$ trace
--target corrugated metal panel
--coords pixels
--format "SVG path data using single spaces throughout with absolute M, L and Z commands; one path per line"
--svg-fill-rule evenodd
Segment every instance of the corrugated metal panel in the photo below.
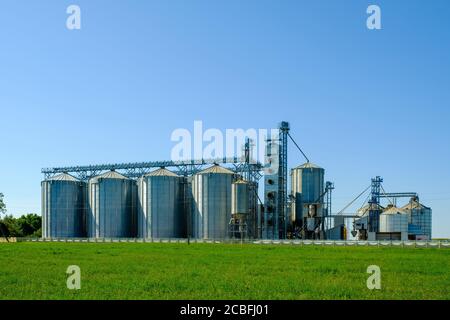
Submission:
M 409 234 L 418 235 L 422 235 L 424 234 L 421 227 L 418 225 L 412 224 L 408 224 L 408 232 Z
M 161 168 L 144 175 L 145 177 L 152 176 L 164 176 L 179 177 L 178 175 L 164 168 Z
M 66 173 L 63 173 L 58 175 L 48 178 L 50 179 L 46 179 L 46 181 L 69 181 L 77 182 L 81 181 L 79 180 L 71 175 L 70 175 Z
M 130 179 L 125 176 L 115 171 L 109 171 L 92 178 L 90 181 L 91 182 L 95 182 L 100 179 L 126 179 L 124 180 Z
M 422 204 L 416 199 L 412 199 L 409 203 L 402 208 L 408 215 L 410 224 L 418 226 L 421 230 L 420 235 L 426 235 L 430 240 L 432 237 L 432 209 Z M 416 229 L 415 234 L 419 234 Z
M 198 173 L 199 174 L 215 173 L 222 174 L 234 174 L 234 172 L 228 169 L 222 167 L 218 165 L 214 165 Z
M 85 236 L 84 220 L 85 218 L 85 202 L 86 184 L 67 174 L 63 174 L 41 182 L 42 196 L 41 202 L 42 206 L 43 229 L 42 232 L 44 238 L 81 237 Z
M 225 169 L 226 171 L 217 168 L 213 172 L 205 170 L 193 176 L 192 181 L 192 193 L 193 197 L 192 210 L 192 235 L 194 238 L 215 239 L 219 239 L 228 238 L 228 228 L 231 217 L 231 186 L 233 178 L 233 172 Z
M 232 184 L 232 214 L 243 214 L 247 215 L 249 212 L 249 199 L 250 201 L 249 192 L 249 185 L 246 181 L 240 180 Z
M 300 220 L 307 216 L 308 209 L 308 205 L 319 201 L 319 204 L 323 204 L 323 199 L 320 198 L 324 191 L 324 169 L 311 163 L 306 163 L 291 170 L 291 190 L 292 194 L 295 198 L 295 200 L 292 204 L 292 214 L 298 222 Z M 317 213 L 319 217 L 322 215 L 322 206 L 319 205 Z
M 419 202 L 418 200 L 413 198 L 413 199 L 410 200 L 409 203 L 402 207 L 403 210 L 422 209 L 429 209 L 431 208 L 427 207 Z
M 135 202 L 135 181 L 127 178 L 115 172 L 110 172 L 93 178 L 89 182 L 89 197 L 88 236 L 93 238 L 116 237 L 129 237 L 133 236 L 133 220 L 135 215 L 134 211 L 136 207 Z
M 324 169 L 319 166 L 310 162 L 307 162 L 294 168 L 295 169 L 304 169 L 308 168 L 319 169 Z
M 382 213 L 379 217 L 379 232 L 384 233 L 396 233 L 398 232 L 403 233 L 407 233 L 408 231 L 408 216 L 405 214 L 397 214 L 387 213 L 389 214 Z
M 156 172 L 150 173 L 139 179 L 138 183 L 139 189 L 139 206 L 140 206 L 138 218 L 138 236 L 145 238 L 182 238 L 186 236 L 186 215 L 183 209 L 183 189 L 184 187 L 183 178 L 165 169 L 160 169 Z

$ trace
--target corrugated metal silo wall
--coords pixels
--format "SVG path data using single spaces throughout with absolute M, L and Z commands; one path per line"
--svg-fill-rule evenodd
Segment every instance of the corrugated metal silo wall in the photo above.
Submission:
M 101 179 L 89 182 L 89 203 L 88 236 L 92 238 L 108 238 L 133 237 L 133 218 L 135 214 L 136 205 L 133 198 L 136 196 L 135 181 L 128 179 Z
M 193 176 L 188 176 L 183 178 L 183 184 L 184 184 L 182 188 L 183 192 L 183 196 L 182 201 L 185 218 L 185 226 L 186 228 L 185 233 L 188 238 L 193 238 L 193 217 L 194 207 L 193 203 L 194 203 L 192 186 Z
M 66 181 L 52 181 L 50 180 L 41 182 L 42 200 L 41 198 L 42 212 L 42 237 L 48 238 L 83 237 L 86 235 L 84 225 L 86 209 L 84 198 L 86 188 L 86 184 L 82 182 Z
M 379 232 L 386 233 L 393 233 L 400 232 L 407 233 L 408 231 L 408 216 L 405 214 L 381 214 L 379 217 Z
M 431 241 L 432 237 L 432 209 L 430 208 L 424 208 L 422 209 L 423 219 L 423 223 L 421 226 L 425 233 Z
M 250 238 L 258 238 L 257 225 L 257 199 L 256 195 L 257 189 L 257 184 L 249 182 L 244 183 L 241 182 L 237 183 L 232 183 L 232 214 L 241 214 L 245 215 L 245 222 L 247 226 L 247 236 Z
M 291 187 L 292 193 L 295 197 L 295 200 L 292 205 L 292 217 L 298 221 L 303 219 L 307 214 L 304 204 L 313 203 L 318 200 L 324 191 L 324 169 L 320 168 L 295 168 L 291 170 Z M 322 216 L 322 212 L 318 212 L 318 216 Z M 320 202 L 324 202 L 322 198 Z
M 423 234 L 427 235 L 430 240 L 432 236 L 432 212 L 430 208 L 422 207 L 424 208 L 415 208 L 407 210 L 406 210 L 409 214 L 409 222 L 420 227 L 423 233 Z
M 183 189 L 184 185 L 181 177 L 169 176 L 148 176 L 140 179 L 139 184 L 139 189 L 140 208 L 138 222 L 139 220 L 139 237 L 150 238 L 182 238 L 186 236 L 185 232 L 186 228 L 185 214 L 183 208 Z
M 131 230 L 130 236 L 134 238 L 137 237 L 137 233 L 138 225 L 137 227 L 138 221 L 138 187 L 137 180 L 131 180 Z
M 146 210 L 145 205 L 147 197 L 147 185 L 143 176 L 137 180 L 137 238 L 148 238 L 147 229 L 146 212 L 143 210 Z
M 246 216 L 249 212 L 249 184 L 247 183 L 240 182 L 238 183 L 233 183 L 232 186 L 232 214 L 246 214 Z
M 230 174 L 212 173 L 205 174 L 197 174 L 193 176 L 192 187 L 193 198 L 192 219 L 192 233 L 194 238 L 214 239 L 224 239 L 229 237 L 228 230 L 229 223 L 231 216 L 231 184 L 234 176 Z

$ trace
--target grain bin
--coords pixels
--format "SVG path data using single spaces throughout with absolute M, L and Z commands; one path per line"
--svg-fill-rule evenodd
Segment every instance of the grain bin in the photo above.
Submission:
M 228 228 L 231 217 L 231 187 L 234 177 L 233 172 L 218 165 L 215 165 L 194 175 L 192 179 L 192 215 L 191 219 L 192 225 L 192 237 L 196 238 L 211 239 L 219 239 L 228 238 Z
M 185 213 L 183 209 L 183 186 L 184 188 L 183 178 L 166 169 L 162 168 L 143 176 L 138 181 L 139 208 L 138 217 L 138 237 L 143 238 L 181 238 L 186 237 L 186 224 Z
M 405 211 L 393 205 L 388 205 L 386 209 L 380 214 L 379 225 L 379 233 L 398 233 L 407 234 L 408 230 L 408 217 Z
M 88 186 L 89 207 L 88 224 L 88 236 L 92 238 L 109 238 L 130 237 L 134 236 L 135 196 L 136 185 L 134 181 L 114 171 L 110 171 L 90 179 Z
M 232 238 L 237 238 L 241 239 L 254 237 L 254 228 L 253 224 L 254 218 L 254 210 L 250 215 L 250 200 L 250 184 L 244 180 L 240 179 L 232 183 L 231 194 L 232 192 L 231 201 L 232 204 L 231 209 L 231 218 L 229 228 L 229 236 Z
M 292 219 L 295 221 L 302 221 L 308 214 L 310 210 L 310 205 L 314 204 L 316 208 L 315 214 L 320 217 L 322 216 L 323 206 L 323 200 L 321 197 L 324 191 L 324 169 L 310 162 L 308 162 L 295 168 L 291 169 L 291 192 L 295 200 L 292 204 Z
M 42 209 L 42 237 L 47 238 L 76 237 L 81 237 L 85 236 L 84 219 L 85 221 L 85 202 L 86 184 L 68 174 L 64 173 L 45 180 L 41 182 L 42 197 L 41 201 Z
M 231 213 L 234 215 L 247 215 L 249 212 L 249 199 L 250 201 L 249 192 L 249 183 L 243 180 L 238 180 L 232 184 L 232 199 L 231 197 L 232 205 L 232 209 Z
M 408 214 L 408 221 L 411 226 L 411 230 L 414 230 L 414 232 L 410 232 L 416 236 L 420 236 L 424 235 L 427 239 L 432 240 L 432 209 L 420 203 L 418 197 L 413 197 L 415 198 L 411 198 L 408 204 L 401 208 Z

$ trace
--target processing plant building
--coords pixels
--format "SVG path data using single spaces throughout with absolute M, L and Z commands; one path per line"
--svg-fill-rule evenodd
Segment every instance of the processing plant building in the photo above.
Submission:
M 346 213 L 345 209 L 332 214 L 332 193 L 335 184 L 325 180 L 325 170 L 309 160 L 291 136 L 288 122 L 282 122 L 279 127 L 279 137 L 266 140 L 265 166 L 251 159 L 252 143 L 248 138 L 244 143 L 244 157 L 219 159 L 180 161 L 167 161 L 42 169 L 45 177 L 41 184 L 42 194 L 43 238 L 151 238 L 155 239 L 178 238 L 219 239 L 292 239 L 425 240 L 431 239 L 432 209 L 419 202 L 419 195 L 413 192 L 387 193 L 383 190 L 381 177 L 374 178 L 369 186 L 351 204 L 365 193 L 369 192 L 367 203 L 355 213 Z M 287 146 L 289 138 L 305 157 L 306 162 L 292 168 L 288 174 L 287 161 Z M 264 203 L 258 195 L 259 181 L 263 177 Z M 409 202 L 401 207 L 397 207 L 398 198 L 409 198 Z M 288 175 L 291 185 L 288 191 Z M 382 205 L 382 200 L 390 202 Z

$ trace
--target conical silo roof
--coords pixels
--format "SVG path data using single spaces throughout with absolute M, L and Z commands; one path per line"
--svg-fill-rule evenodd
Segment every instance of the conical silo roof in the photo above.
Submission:
M 179 177 L 179 175 L 175 174 L 175 173 L 164 168 L 159 168 L 161 169 L 158 169 L 149 173 L 145 174 L 144 177 L 157 176 L 164 176 Z
M 230 170 L 225 168 L 218 165 L 214 165 L 196 174 L 200 174 L 217 173 L 224 174 L 234 174 L 234 172 Z
M 304 169 L 308 168 L 319 169 L 324 169 L 319 166 L 311 162 L 307 162 L 303 164 L 296 167 L 294 168 L 297 169 Z
M 384 214 L 388 215 L 391 214 L 406 214 L 406 212 L 404 210 L 393 205 L 388 205 L 387 208 L 381 213 Z
M 129 178 L 115 171 L 109 171 L 94 177 L 90 180 L 94 182 L 99 180 L 100 179 L 121 179 L 128 180 Z
M 429 209 L 429 208 L 420 203 L 417 199 L 411 199 L 409 203 L 402 207 L 401 209 L 405 210 L 420 209 L 418 210 L 425 209 Z
M 46 181 L 68 181 L 79 182 L 80 180 L 71 175 L 66 173 L 63 173 L 46 179 Z
M 384 209 L 384 207 L 380 205 L 377 205 L 373 203 L 371 204 L 369 203 L 367 204 L 359 209 L 358 208 L 357 215 L 362 217 L 363 216 L 367 215 L 370 210 L 376 210 L 378 207 L 378 210 L 383 211 Z

